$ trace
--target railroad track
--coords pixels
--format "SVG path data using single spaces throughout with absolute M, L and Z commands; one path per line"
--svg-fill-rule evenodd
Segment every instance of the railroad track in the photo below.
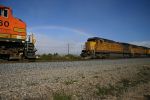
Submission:
M 33 63 L 36 62 L 34 63 L 39 62 L 66 62 L 79 61 L 100 61 L 111 60 L 115 60 L 128 59 L 143 59 L 141 58 L 108 58 L 106 59 L 86 59 L 72 60 L 6 60 L 0 59 L 0 64 L 7 63 L 30 63 L 31 62 Z M 146 57 L 148 60 L 150 57 Z
M 3 63 L 26 63 L 30 62 L 34 62 L 36 61 L 23 60 L 24 61 L 18 60 L 8 60 L 10 61 L 6 60 L 0 59 L 0 64 Z

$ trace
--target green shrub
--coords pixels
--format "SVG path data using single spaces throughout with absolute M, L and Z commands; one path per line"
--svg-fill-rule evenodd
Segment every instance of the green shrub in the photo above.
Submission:
M 65 60 L 69 61 L 76 60 L 80 60 L 81 59 L 80 56 L 74 55 L 68 54 L 70 55 L 60 55 L 57 53 L 53 53 L 55 54 L 48 53 L 50 54 L 43 54 L 38 56 L 41 57 L 37 60 L 48 61 L 59 61 L 57 60 L 62 61 L 67 61 Z

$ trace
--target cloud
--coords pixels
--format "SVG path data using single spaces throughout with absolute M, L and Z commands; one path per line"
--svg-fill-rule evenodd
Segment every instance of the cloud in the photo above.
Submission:
M 134 41 L 129 43 L 134 44 L 135 44 L 135 45 L 148 47 L 150 48 L 150 41 Z

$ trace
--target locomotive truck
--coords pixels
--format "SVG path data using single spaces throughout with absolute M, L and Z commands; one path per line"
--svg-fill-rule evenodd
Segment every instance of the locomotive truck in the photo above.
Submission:
M 81 56 L 87 58 L 85 57 L 90 58 L 111 58 L 118 57 L 116 58 L 120 57 L 118 58 L 126 57 L 124 58 L 131 57 L 150 57 L 150 48 L 141 46 L 139 46 L 131 44 L 118 42 L 111 40 L 106 39 L 97 37 L 91 37 L 93 38 L 89 38 L 86 43 L 85 41 L 85 47 L 83 51 L 82 49 Z
M 0 5 L 0 58 L 3 59 L 11 60 L 12 59 L 35 59 L 35 54 L 36 50 L 34 45 L 35 41 L 35 39 L 33 35 L 31 35 L 27 36 L 26 27 L 26 23 L 21 20 L 22 19 L 16 18 L 14 17 L 12 13 L 12 9 L 9 7 L 7 7 Z

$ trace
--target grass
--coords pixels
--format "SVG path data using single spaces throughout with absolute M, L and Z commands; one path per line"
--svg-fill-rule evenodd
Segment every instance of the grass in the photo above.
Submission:
M 139 81 L 139 82 L 146 83 L 150 81 L 150 67 L 148 66 L 143 66 L 139 71 L 137 79 L 138 77 Z
M 61 93 L 54 93 L 53 96 L 53 100 L 71 100 L 71 95 L 67 95 L 63 93 L 59 94 Z
M 110 95 L 113 90 L 113 89 L 110 88 L 112 87 L 108 87 L 104 86 L 106 87 L 97 86 L 96 87 L 98 91 L 97 90 L 96 94 L 103 97 L 105 95 Z
M 112 85 L 110 84 L 106 86 L 101 86 L 97 85 L 96 87 L 97 91 L 96 94 L 101 97 L 106 97 L 104 96 L 110 95 L 115 96 L 113 95 L 119 96 L 120 95 L 127 90 L 127 89 L 130 85 L 129 86 L 130 81 L 126 79 L 123 79 L 115 85 Z
M 70 54 L 68 55 L 60 55 L 57 53 L 53 53 L 55 54 L 45 54 L 39 55 L 39 59 L 36 60 L 39 61 L 73 61 L 71 60 L 75 61 L 73 60 L 79 60 L 82 58 L 79 56 Z
M 128 88 L 138 86 L 136 85 L 146 83 L 150 81 L 150 67 L 146 66 L 144 66 L 140 68 L 139 71 L 133 80 L 130 80 L 126 78 L 121 79 L 121 80 L 114 85 L 108 84 L 110 85 L 104 86 L 96 85 L 97 92 L 96 93 L 98 96 L 103 97 L 107 96 L 108 95 L 114 95 L 119 96 L 123 93 L 126 92 L 126 91 Z
M 63 82 L 67 85 L 68 85 L 72 84 L 78 81 L 76 80 L 68 80 Z

